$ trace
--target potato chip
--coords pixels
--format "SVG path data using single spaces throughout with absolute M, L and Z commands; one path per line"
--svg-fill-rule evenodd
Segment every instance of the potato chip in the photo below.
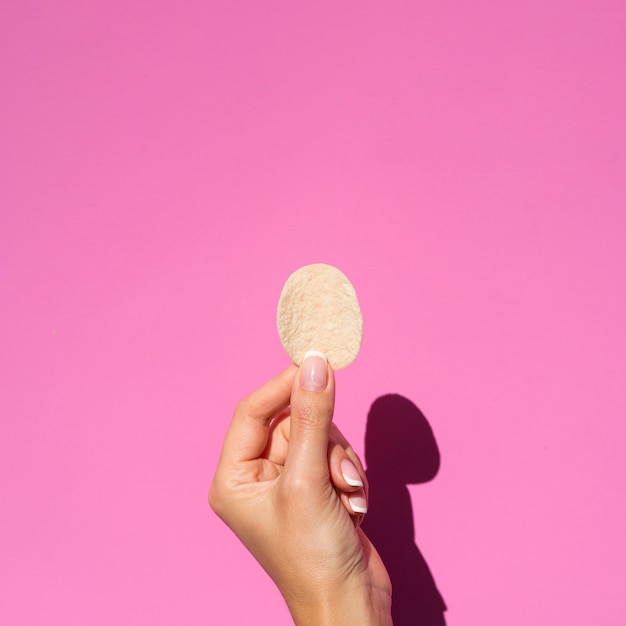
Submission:
M 301 365 L 304 356 L 309 350 L 323 352 L 334 370 L 345 368 L 353 362 L 359 353 L 362 341 L 362 316 L 355 290 L 346 276 L 335 267 L 324 264 L 314 264 L 300 268 L 289 277 L 284 286 L 278 303 L 277 324 L 280 339 L 284 348 L 295 364 Z

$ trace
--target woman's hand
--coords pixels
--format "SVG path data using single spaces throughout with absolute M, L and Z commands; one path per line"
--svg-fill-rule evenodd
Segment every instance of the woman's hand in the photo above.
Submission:
M 334 375 L 322 355 L 313 353 L 305 359 L 300 369 L 293 365 L 237 405 L 208 498 L 212 508 L 237 535 L 279 587 L 298 626 L 391 625 L 390 606 L 391 586 L 387 572 L 377 552 L 358 526 L 366 509 L 367 488 L 364 471 L 357 456 L 332 422 L 334 403 Z

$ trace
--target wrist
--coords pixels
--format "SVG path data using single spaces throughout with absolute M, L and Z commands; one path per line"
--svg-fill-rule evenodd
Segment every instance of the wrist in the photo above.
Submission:
M 314 593 L 307 597 L 298 594 L 289 599 L 285 597 L 296 626 L 392 626 L 391 609 L 391 590 L 388 586 L 381 587 L 366 583 L 357 584 L 342 584 L 326 592 Z

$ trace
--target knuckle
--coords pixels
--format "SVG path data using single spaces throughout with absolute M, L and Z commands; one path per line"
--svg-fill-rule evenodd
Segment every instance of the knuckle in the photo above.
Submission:
M 307 495 L 311 493 L 315 486 L 315 482 L 311 477 L 306 474 L 298 473 L 291 473 L 286 476 L 282 484 L 283 489 L 282 492 L 283 496 L 289 501 L 295 501 L 306 500 Z
M 312 403 L 308 402 L 294 408 L 292 406 L 292 419 L 297 420 L 299 424 L 306 428 L 306 427 L 315 428 L 323 422 L 323 414 L 317 406 Z
M 223 518 L 224 512 L 224 498 L 219 485 L 214 481 L 209 488 L 208 498 L 208 502 L 210 507 L 218 516 L 218 517 Z
M 247 413 L 249 404 L 249 397 L 245 397 L 236 404 L 234 412 L 234 416 L 243 415 Z

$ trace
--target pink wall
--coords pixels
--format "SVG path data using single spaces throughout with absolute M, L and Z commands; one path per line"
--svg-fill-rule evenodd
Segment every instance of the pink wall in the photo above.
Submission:
M 413 403 L 414 451 L 441 455 L 441 468 L 431 481 L 380 463 L 378 500 L 393 510 L 386 540 L 379 507 L 372 514 L 380 540 L 389 547 L 399 527 L 406 531 L 406 581 L 414 564 L 431 574 L 445 601 L 449 626 L 626 624 L 626 463 L 624 459 L 626 342 L 626 4 L 620 1 L 442 2 L 125 2 L 118 0 L 35 2 L 8 0 L 0 8 L 2 95 L 0 99 L 0 624 L 284 625 L 291 623 L 280 597 L 258 566 L 209 510 L 205 496 L 234 402 L 288 364 L 273 323 L 282 281 L 302 264 L 319 261 L 337 265 L 353 280 L 366 321 L 363 351 L 354 365 L 339 374 L 336 421 L 363 454 L 367 414 L 376 398 L 395 392 Z

